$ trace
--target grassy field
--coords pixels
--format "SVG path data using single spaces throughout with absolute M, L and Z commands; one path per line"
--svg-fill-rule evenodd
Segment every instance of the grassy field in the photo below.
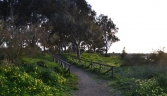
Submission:
M 28 56 L 26 55 L 19 58 L 13 63 L 6 62 L 5 60 L 1 61 L 0 68 L 0 96 L 67 96 L 66 94 L 68 93 L 69 95 L 69 91 L 76 89 L 77 89 L 77 78 L 73 75 L 70 76 L 66 75 L 60 66 L 54 62 L 52 60 L 51 56 L 47 54 L 35 54 Z
M 112 66 L 119 67 L 121 64 L 121 60 L 119 59 L 117 59 L 119 58 L 115 56 L 111 56 L 105 57 L 104 55 L 89 53 L 82 53 L 81 55 L 81 59 L 82 59 L 94 62 L 98 62 L 103 64 L 107 64 Z M 76 57 L 76 55 L 74 54 L 64 53 L 63 56 L 65 58 L 69 60 L 70 60 L 70 56 L 73 57 L 77 58 Z
M 87 53 L 83 53 L 81 56 L 82 59 L 89 60 L 94 62 L 98 62 L 103 64 L 107 64 L 113 66 L 117 66 L 115 67 L 120 66 L 120 62 L 121 63 L 119 59 L 117 58 L 119 57 L 114 56 L 110 56 L 106 57 L 103 55 L 97 54 Z
M 167 96 L 167 67 L 166 65 L 156 64 L 153 65 L 149 64 L 139 64 L 136 66 L 121 66 L 120 67 L 121 63 L 120 57 L 110 56 L 112 57 L 106 57 L 102 55 L 95 54 L 89 53 L 82 53 L 81 56 L 82 59 L 85 59 L 90 61 L 104 63 L 109 65 L 116 66 L 115 68 L 114 66 L 114 77 L 110 77 L 110 75 L 106 74 L 106 75 L 99 73 L 96 72 L 97 75 L 98 73 L 100 77 L 109 81 L 111 86 L 115 87 L 113 88 L 115 89 L 110 91 L 115 92 L 121 92 L 123 96 Z M 63 56 L 71 62 L 69 56 L 69 54 L 63 54 Z M 82 66 L 81 67 L 85 68 L 86 67 Z M 74 54 L 71 56 L 75 56 Z M 117 62 L 119 63 L 114 63 Z M 77 65 L 79 66 L 81 65 Z

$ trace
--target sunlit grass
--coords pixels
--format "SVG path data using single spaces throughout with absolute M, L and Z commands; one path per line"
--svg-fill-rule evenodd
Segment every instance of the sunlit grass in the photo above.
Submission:
M 105 57 L 104 55 L 89 53 L 82 53 L 81 55 L 81 59 L 88 60 L 88 61 L 97 62 L 102 64 L 106 64 L 117 67 L 121 65 L 121 61 L 118 56 L 109 56 Z M 63 57 L 67 59 L 71 58 L 69 57 L 72 56 L 76 57 L 76 55 L 74 54 L 70 54 L 66 53 L 62 55 L 64 56 Z
M 92 54 L 88 53 L 82 53 L 81 56 L 81 58 L 95 62 L 97 62 L 110 65 L 115 66 L 119 66 L 120 64 L 119 65 L 120 61 L 117 56 L 110 56 L 106 57 L 103 55 L 98 54 L 94 54 L 90 53 Z M 116 63 L 117 63 L 117 64 L 116 65 Z

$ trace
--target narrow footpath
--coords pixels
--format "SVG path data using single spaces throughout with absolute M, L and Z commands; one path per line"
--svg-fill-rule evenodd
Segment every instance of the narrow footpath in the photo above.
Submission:
M 79 80 L 79 90 L 77 90 L 73 93 L 72 93 L 74 96 L 121 96 L 117 94 L 113 94 L 111 95 L 111 93 L 108 92 L 112 90 L 112 88 L 108 86 L 106 85 L 108 85 L 106 81 L 105 83 L 105 80 L 98 80 L 98 81 L 93 78 L 93 76 L 90 76 L 90 73 L 85 71 L 85 70 L 79 68 L 73 65 L 72 64 L 70 71 L 71 69 L 71 72 L 77 76 Z M 59 55 L 54 55 L 57 57 L 63 60 L 63 58 Z
M 74 96 L 111 96 L 111 94 L 109 94 L 108 89 L 109 88 L 100 82 L 98 82 L 95 80 L 89 75 L 88 74 L 87 72 L 83 71 L 83 70 L 78 68 L 74 66 L 71 67 L 71 72 L 76 75 L 79 79 L 79 90 L 77 90 L 74 94 Z

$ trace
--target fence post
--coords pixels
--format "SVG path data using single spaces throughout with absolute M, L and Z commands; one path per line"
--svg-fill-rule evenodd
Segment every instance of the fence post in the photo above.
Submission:
M 99 72 L 101 72 L 101 64 L 99 64 Z
M 92 71 L 93 64 L 91 61 L 91 69 Z
M 70 75 L 70 69 L 71 65 L 69 65 L 69 77 Z
M 112 67 L 112 76 L 113 78 L 114 68 L 114 67 Z
M 55 63 L 55 58 L 53 58 L 53 59 Z

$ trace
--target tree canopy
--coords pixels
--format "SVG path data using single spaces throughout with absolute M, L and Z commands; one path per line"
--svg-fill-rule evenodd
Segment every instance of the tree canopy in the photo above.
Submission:
M 56 50 L 60 52 L 67 50 L 72 50 L 77 53 L 79 59 L 80 57 L 80 49 L 82 49 L 90 51 L 97 52 L 101 51 L 107 53 L 112 43 L 120 40 L 115 34 L 118 30 L 118 29 L 111 19 L 106 16 L 102 14 L 97 17 L 95 12 L 88 3 L 84 0 L 0 0 L 0 35 L 1 39 L 0 44 L 1 48 L 5 45 L 9 48 L 16 48 L 16 53 L 20 53 L 22 49 L 28 48 L 29 49 L 33 49 L 39 47 L 39 43 L 42 46 L 44 51 L 46 47 L 52 50 Z

